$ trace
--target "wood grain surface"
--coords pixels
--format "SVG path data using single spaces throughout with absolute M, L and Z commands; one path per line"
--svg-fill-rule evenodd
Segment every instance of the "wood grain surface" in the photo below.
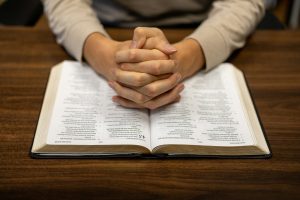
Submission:
M 0 199 L 152 199 L 274 199 L 300 199 L 300 32 L 284 31 L 260 31 L 253 34 L 245 48 L 236 53 L 228 60 L 244 71 L 273 152 L 273 157 L 269 159 L 95 159 L 31 159 L 29 154 L 37 123 L 51 66 L 71 57 L 56 43 L 54 37 L 48 29 L 0 28 Z M 180 40 L 192 30 L 186 29 L 181 30 L 166 30 L 167 37 L 173 42 Z M 121 40 L 130 38 L 132 30 L 122 29 L 110 29 L 109 33 L 115 38 Z

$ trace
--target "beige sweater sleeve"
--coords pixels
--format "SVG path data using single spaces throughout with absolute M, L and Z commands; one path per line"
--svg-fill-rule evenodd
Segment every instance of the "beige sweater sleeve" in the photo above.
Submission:
M 198 41 L 201 45 L 203 49 L 206 61 L 206 70 L 208 70 L 227 59 L 232 52 L 234 50 L 241 47 L 245 44 L 246 37 L 252 32 L 264 14 L 264 5 L 263 0 L 218 0 L 214 2 L 208 14 L 208 18 L 187 38 L 192 38 Z M 57 38 L 57 42 L 63 45 L 72 56 L 81 61 L 84 42 L 90 33 L 97 32 L 102 33 L 108 37 L 108 35 L 99 21 L 91 5 L 91 0 L 42 0 L 44 5 L 45 12 L 48 17 L 49 24 Z
M 265 11 L 263 0 L 220 0 L 214 2 L 212 7 L 208 14 L 208 18 L 189 36 L 186 38 L 192 38 L 198 41 L 203 49 L 206 61 L 206 70 L 209 70 L 220 63 L 225 61 L 234 50 L 243 46 L 245 43 L 247 37 L 254 29 L 263 16 Z
M 78 60 L 81 61 L 82 57 L 83 46 L 86 39 L 91 33 L 98 32 L 103 34 L 109 37 L 108 35 L 99 21 L 91 6 L 91 0 L 42 0 L 44 6 L 44 10 L 48 18 L 49 23 L 50 27 L 56 36 L 57 41 L 60 45 L 61 43 L 69 53 Z

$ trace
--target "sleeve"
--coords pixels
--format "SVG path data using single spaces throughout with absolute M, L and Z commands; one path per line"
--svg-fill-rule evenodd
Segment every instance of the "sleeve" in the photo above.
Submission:
M 91 6 L 91 0 L 42 0 L 44 6 L 44 10 L 48 18 L 49 24 L 50 27 L 56 36 L 57 41 L 60 45 L 61 43 L 69 53 L 78 60 L 81 61 L 82 57 L 83 46 L 86 39 L 91 33 L 98 32 L 103 34 L 108 37 L 108 35 L 99 21 L 96 15 Z
M 190 35 L 186 38 L 192 38 L 199 42 L 203 50 L 206 61 L 206 69 L 207 71 L 211 69 L 215 66 L 225 61 L 234 50 L 243 46 L 244 46 L 247 36 L 253 31 L 258 23 L 264 15 L 265 9 L 263 0 L 219 0 L 214 2 L 208 14 L 208 18 Z

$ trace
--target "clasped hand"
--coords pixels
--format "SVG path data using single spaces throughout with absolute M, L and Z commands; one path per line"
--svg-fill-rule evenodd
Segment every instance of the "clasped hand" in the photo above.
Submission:
M 119 96 L 113 97 L 114 101 L 126 107 L 142 108 L 145 107 L 150 109 L 154 109 L 169 103 L 180 100 L 180 93 L 184 87 L 180 82 L 182 78 L 181 74 L 178 71 L 177 61 L 169 57 L 176 52 L 176 48 L 170 45 L 164 35 L 159 29 L 153 28 L 135 28 L 134 35 L 129 49 L 126 49 L 116 52 L 115 60 L 120 66 L 121 70 L 115 70 L 115 81 L 109 81 L 109 85 L 114 89 Z
M 132 41 L 118 42 L 107 38 L 97 33 L 88 37 L 84 47 L 84 54 L 85 58 L 97 72 L 101 74 L 108 80 L 108 84 L 116 91 L 117 95 L 113 97 L 113 101 L 125 107 L 134 108 L 142 108 L 155 109 L 162 106 L 180 100 L 180 94 L 183 90 L 184 86 L 181 82 L 183 79 L 191 75 L 200 68 L 200 62 L 198 67 L 195 67 L 195 58 L 191 55 L 191 64 L 181 58 L 186 57 L 188 52 L 183 52 L 182 47 L 188 47 L 190 42 L 192 48 L 196 41 L 187 40 L 172 46 L 170 44 L 161 30 L 156 28 L 142 28 L 135 28 Z M 188 65 L 183 69 L 184 64 Z M 196 42 L 196 47 L 199 46 Z

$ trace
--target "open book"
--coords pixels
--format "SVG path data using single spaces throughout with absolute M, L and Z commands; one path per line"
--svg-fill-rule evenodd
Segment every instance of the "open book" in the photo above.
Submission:
M 231 64 L 222 64 L 208 73 L 202 72 L 185 81 L 185 87 L 180 102 L 174 103 L 155 110 L 125 108 L 112 102 L 111 97 L 116 93 L 108 86 L 106 81 L 94 72 L 89 66 L 70 61 L 66 61 L 54 66 L 51 72 L 35 136 L 31 152 L 32 157 L 87 156 L 139 156 L 143 155 L 164 156 L 247 156 L 270 157 L 271 153 L 258 118 L 242 73 Z

